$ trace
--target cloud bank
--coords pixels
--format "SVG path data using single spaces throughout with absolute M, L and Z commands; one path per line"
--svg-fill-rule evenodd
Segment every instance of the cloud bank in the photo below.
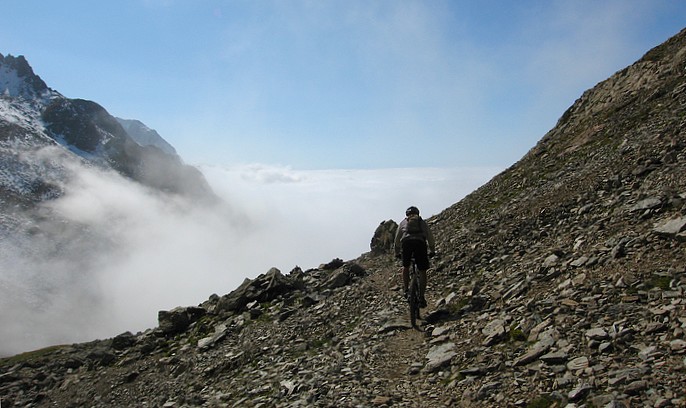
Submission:
M 382 220 L 402 218 L 406 206 L 417 205 L 427 217 L 440 211 L 481 185 L 500 170 L 495 168 L 441 169 L 335 170 L 299 171 L 287 167 L 252 165 L 227 168 L 210 166 L 200 168 L 225 204 L 209 207 L 159 194 L 110 172 L 72 165 L 70 169 L 74 178 L 65 188 L 64 196 L 47 204 L 43 211 L 52 215 L 41 224 L 42 234 L 19 237 L 3 244 L 3 254 L 0 258 L 0 307 L 3 311 L 0 321 L 1 356 L 50 345 L 111 337 L 125 331 L 138 331 L 157 326 L 157 311 L 183 305 L 197 305 L 214 293 L 221 295 L 232 291 L 246 278 L 253 278 L 274 266 L 286 273 L 297 265 L 306 270 L 335 258 L 352 259 L 367 251 L 373 232 Z

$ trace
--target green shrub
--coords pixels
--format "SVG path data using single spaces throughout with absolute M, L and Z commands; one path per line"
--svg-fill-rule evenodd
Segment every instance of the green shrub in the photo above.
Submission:
M 557 401 L 549 395 L 543 394 L 529 402 L 526 407 L 529 408 L 547 408 L 552 406 Z
M 509 333 L 509 337 L 511 341 L 526 341 L 527 337 L 521 329 L 517 325 L 513 325 L 510 329 Z
M 671 278 L 668 276 L 660 276 L 654 275 L 647 283 L 647 285 L 651 288 L 659 288 L 663 290 L 665 290 L 669 289 L 670 285 Z

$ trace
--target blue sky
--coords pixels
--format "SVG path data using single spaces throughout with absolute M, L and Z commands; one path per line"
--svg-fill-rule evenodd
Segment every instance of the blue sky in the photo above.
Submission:
M 686 2 L 680 0 L 458 1 L 279 1 L 157 0 L 79 1 L 3 0 L 0 21 L 0 54 L 25 55 L 38 75 L 64 96 L 97 101 L 115 116 L 138 119 L 157 130 L 191 164 L 231 165 L 265 163 L 304 169 L 493 166 L 508 167 L 526 153 L 556 122 L 563 112 L 586 90 L 628 65 L 686 26 Z

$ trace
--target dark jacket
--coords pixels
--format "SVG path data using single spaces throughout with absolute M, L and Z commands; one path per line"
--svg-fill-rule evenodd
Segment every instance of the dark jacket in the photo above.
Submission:
M 401 243 L 406 239 L 422 239 L 426 241 L 430 252 L 435 252 L 435 240 L 427 222 L 422 217 L 420 220 L 422 234 L 409 234 L 407 231 L 407 218 L 405 218 L 399 225 L 396 232 L 394 243 L 394 250 L 396 255 L 400 254 L 402 248 Z

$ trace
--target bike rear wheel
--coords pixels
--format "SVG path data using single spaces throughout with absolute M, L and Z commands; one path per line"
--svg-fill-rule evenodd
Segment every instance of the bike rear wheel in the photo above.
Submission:
M 417 328 L 417 320 L 420 319 L 420 302 L 419 283 L 418 278 L 416 273 L 413 273 L 413 276 L 411 278 L 408 297 L 410 315 L 410 319 L 412 327 Z

